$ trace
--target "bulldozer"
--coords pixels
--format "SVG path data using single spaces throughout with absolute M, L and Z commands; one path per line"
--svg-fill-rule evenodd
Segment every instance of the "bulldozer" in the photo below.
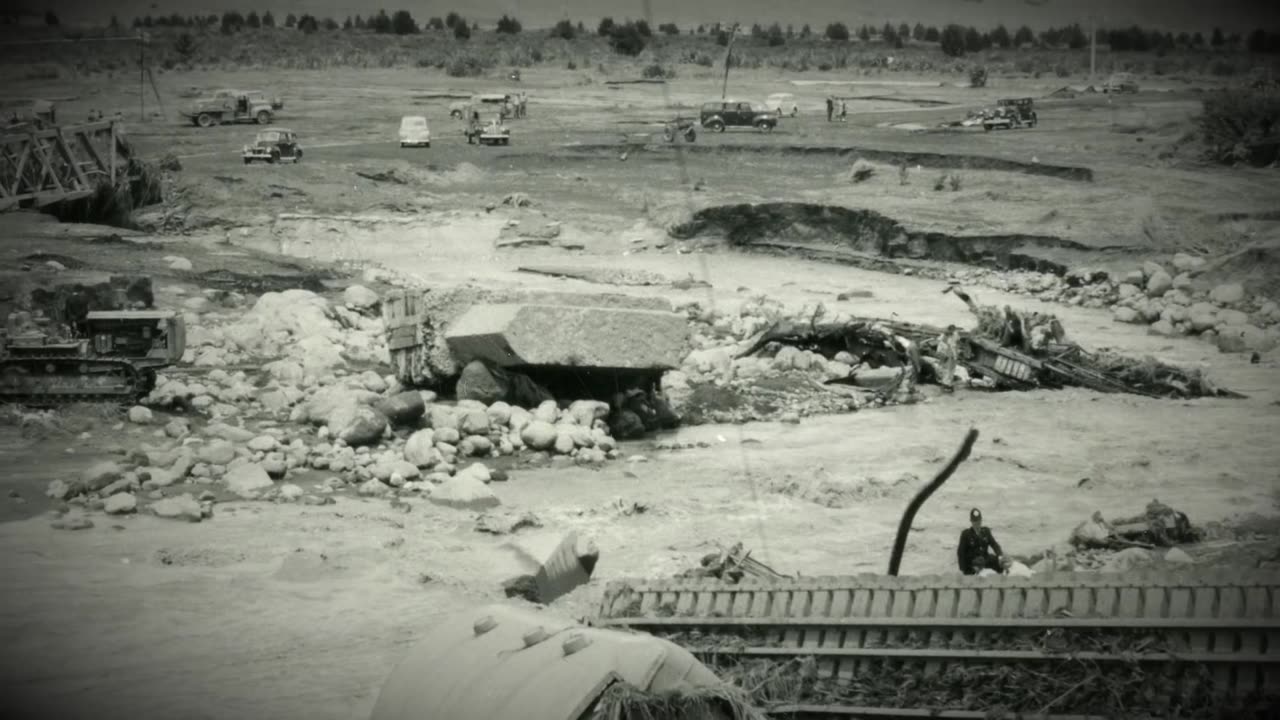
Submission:
M 30 303 L 9 313 L 0 336 L 0 401 L 39 407 L 53 407 L 73 402 L 107 402 L 133 403 L 146 396 L 155 386 L 157 371 L 180 361 L 185 350 L 185 327 L 182 315 L 172 311 L 149 309 L 89 309 L 90 293 L 78 289 L 69 294 L 60 292 L 44 303 L 53 309 L 48 314 L 39 302 L 33 310 Z M 127 307 L 128 303 L 107 303 L 114 308 Z

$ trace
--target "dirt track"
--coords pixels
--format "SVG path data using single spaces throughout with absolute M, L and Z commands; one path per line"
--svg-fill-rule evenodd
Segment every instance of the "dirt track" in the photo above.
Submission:
M 654 247 L 670 207 L 779 197 L 866 207 L 934 229 L 1005 232 L 1031 227 L 1090 243 L 1138 242 L 1144 216 L 1199 217 L 1211 211 L 1255 212 L 1275 196 L 1271 175 L 1158 164 L 1115 119 L 1151 124 L 1164 140 L 1181 132 L 1159 121 L 1186 113 L 1187 98 L 1126 100 L 1123 107 L 1063 106 L 1042 132 L 963 136 L 911 135 L 877 124 L 958 111 L 883 113 L 839 128 L 806 118 L 794 137 L 808 143 L 951 151 L 1098 168 L 1094 184 L 982 170 L 967 172 L 967 189 L 942 199 L 928 187 L 935 174 L 902 191 L 895 177 L 856 188 L 838 179 L 852 159 L 699 154 L 681 168 L 663 153 L 567 160 L 560 145 L 612 138 L 621 115 L 655 119 L 668 115 L 650 89 L 574 89 L 555 77 L 527 80 L 560 104 L 558 111 L 535 115 L 515 152 L 473 150 L 453 138 L 417 155 L 393 147 L 394 118 L 417 107 L 400 88 L 421 85 L 420 73 L 370 73 L 327 78 L 323 93 L 314 75 L 281 76 L 301 88 L 283 123 L 315 138 L 314 150 L 299 167 L 242 167 L 235 152 L 254 128 L 149 127 L 136 132 L 142 146 L 190 156 L 180 177 L 189 213 L 213 218 L 200 233 L 142 249 L 25 234 L 0 248 L 7 262 L 31 253 L 30 244 L 83 261 L 95 272 L 145 269 L 162 288 L 192 280 L 164 270 L 163 255 L 184 255 L 199 269 L 298 273 L 297 266 L 247 249 L 395 267 L 419 281 L 597 290 L 599 286 L 514 272 L 518 265 L 548 263 L 617 267 L 707 280 L 712 289 L 618 288 L 729 307 L 761 293 L 795 305 L 822 301 L 832 309 L 939 324 L 971 322 L 966 310 L 935 281 L 871 273 L 804 261 L 725 254 L 677 254 Z M 1106 311 L 1055 307 L 1073 340 L 1208 368 L 1219 383 L 1251 396 L 1246 400 L 1159 401 L 1076 391 L 994 394 L 964 391 L 914 406 L 803 420 L 800 425 L 702 426 L 677 434 L 712 447 L 671 452 L 641 442 L 623 447 L 648 462 L 616 462 L 602 468 L 522 469 L 497 490 L 506 508 L 535 511 L 549 531 L 575 529 L 594 535 L 603 553 L 596 580 L 562 602 L 564 612 L 589 615 L 605 581 L 625 576 L 667 576 L 694 564 L 712 540 L 741 541 L 778 570 L 812 575 L 883 571 L 899 513 L 909 497 L 942 464 L 970 425 L 983 432 L 972 458 L 918 515 L 902 570 L 914 574 L 952 571 L 955 538 L 970 506 L 979 505 L 1007 550 L 1028 554 L 1062 541 L 1092 511 L 1136 515 L 1152 497 L 1187 511 L 1198 524 L 1250 513 L 1276 514 L 1280 378 L 1273 355 L 1258 366 L 1193 339 L 1156 337 L 1113 322 Z M 10 696 L 28 717 L 365 718 L 386 673 L 441 612 L 497 597 L 508 567 L 501 539 L 475 533 L 472 515 L 416 501 L 407 515 L 382 502 L 349 498 L 327 507 L 221 503 L 213 519 L 197 525 L 97 515 L 88 531 L 51 530 L 39 494 L 45 483 L 108 446 L 146 441 L 142 431 L 122 436 L 103 422 L 82 442 L 69 437 L 31 444 L 4 428 L 5 490 L 16 487 L 29 503 L 0 526 L 4 585 L 0 624 Z M 583 249 L 495 250 L 493 242 L 510 218 L 530 227 L 556 219 Z M 407 186 L 358 180 L 352 171 L 392 167 L 425 173 Z M 369 213 L 376 222 L 277 220 L 290 212 Z M 531 210 L 484 212 L 483 206 L 514 190 L 534 196 Z M 707 144 L 791 142 L 786 134 L 706 137 Z M 977 288 L 980 301 L 1040 308 L 1034 301 Z M 165 76 L 162 85 L 219 84 L 228 76 Z M 363 102 L 376 121 L 343 117 L 339 102 Z M 926 88 L 922 94 L 972 103 L 953 88 Z M 676 96 L 697 100 L 702 85 L 684 80 Z M 836 303 L 837 292 L 870 290 L 872 298 Z M 816 490 L 838 506 L 826 508 L 802 496 Z M 266 83 L 266 76 L 243 73 L 234 84 Z M 753 88 L 764 91 L 780 81 L 758 77 Z M 432 117 L 442 139 L 455 128 Z

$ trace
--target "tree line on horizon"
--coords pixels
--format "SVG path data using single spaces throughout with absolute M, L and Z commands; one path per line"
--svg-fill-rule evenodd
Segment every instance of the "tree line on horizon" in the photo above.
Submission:
M 818 37 L 834 43 L 876 41 L 899 50 L 909 42 L 937 44 L 945 55 L 957 57 L 990 49 L 1037 47 L 1081 49 L 1089 45 L 1088 33 L 1077 23 L 1036 33 L 1025 24 L 1012 32 L 1002 24 L 987 32 L 953 23 L 943 27 L 887 23 L 878 29 L 866 24 L 854 30 L 841 21 L 828 24 L 819 36 L 807 23 L 797 28 L 775 22 L 767 26 L 755 24 L 743 29 L 743 35 L 768 46 L 782 46 L 795 39 L 806 40 Z M 330 17 L 288 14 L 280 24 L 270 10 L 201 15 L 144 16 L 133 20 L 133 29 L 158 28 L 216 29 L 226 35 L 254 29 L 282 27 L 310 34 L 321 31 L 369 31 L 380 34 L 413 35 L 425 32 L 448 32 L 459 40 L 467 40 L 481 28 L 452 11 L 442 17 L 434 16 L 421 26 L 406 9 L 389 14 L 384 10 L 368 17 L 349 16 L 341 23 Z M 1246 50 L 1253 53 L 1280 54 L 1280 33 L 1257 28 L 1245 36 L 1214 27 L 1207 38 L 1200 32 L 1164 32 L 1134 26 L 1097 30 L 1097 42 L 1113 51 L 1166 52 L 1178 49 Z M 593 34 L 607 38 L 616 53 L 637 56 L 649 43 L 655 32 L 646 20 L 617 22 L 608 16 L 598 23 Z M 718 23 L 687 28 L 686 34 L 712 37 L 718 45 L 727 46 L 733 29 Z M 559 20 L 546 34 L 568 40 L 590 34 L 582 21 Z M 496 34 L 516 35 L 525 31 L 519 20 L 504 14 L 493 27 Z M 672 37 L 683 33 L 675 23 L 658 24 L 657 33 Z M 59 25 L 58 17 L 50 10 L 44 17 L 47 25 Z M 112 16 L 109 29 L 123 29 L 116 17 Z M 17 21 L 10 15 L 4 15 L 3 22 Z

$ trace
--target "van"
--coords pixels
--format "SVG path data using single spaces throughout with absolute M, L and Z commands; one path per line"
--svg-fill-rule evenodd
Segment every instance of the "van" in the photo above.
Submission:
M 430 147 L 430 132 L 426 118 L 422 116 L 404 116 L 401 121 L 399 132 L 399 141 L 402 148 L 411 146 Z

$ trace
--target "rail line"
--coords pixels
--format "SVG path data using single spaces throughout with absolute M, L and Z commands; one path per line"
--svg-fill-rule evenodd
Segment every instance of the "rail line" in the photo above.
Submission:
M 1063 573 L 1040 578 L 889 577 L 869 576 L 728 584 L 713 580 L 621 581 L 610 583 L 593 624 L 642 630 L 672 640 L 745 689 L 775 718 L 971 718 L 1000 717 L 1075 719 L 1114 717 L 1192 717 L 1214 706 L 1280 709 L 1280 572 L 1134 572 L 1125 575 Z

